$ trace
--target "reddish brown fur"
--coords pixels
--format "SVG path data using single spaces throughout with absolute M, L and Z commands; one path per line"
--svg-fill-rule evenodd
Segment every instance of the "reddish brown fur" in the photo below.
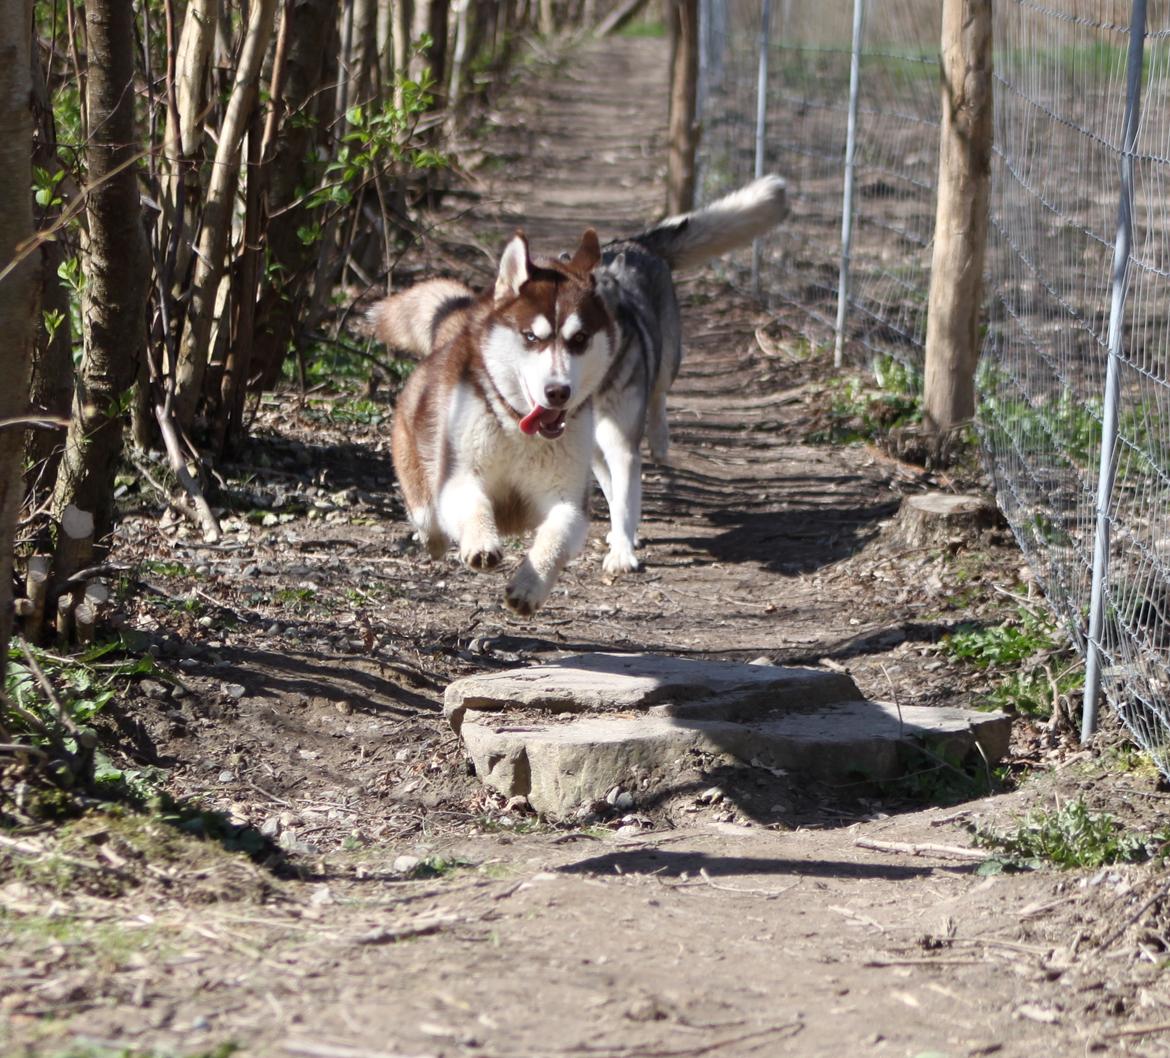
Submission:
M 499 299 L 492 290 L 479 295 L 473 303 L 448 313 L 435 331 L 431 353 L 409 378 L 398 400 L 392 434 L 392 451 L 395 468 L 409 511 L 420 511 L 434 504 L 433 481 L 443 479 L 448 452 L 435 450 L 442 442 L 449 393 L 464 380 L 485 400 L 494 387 L 483 363 L 480 346 L 494 318 L 519 330 L 527 329 L 539 314 L 553 321 L 575 310 L 590 333 L 615 326 L 603 302 L 593 291 L 592 270 L 601 258 L 596 233 L 589 229 L 570 262 L 538 257 L 530 262 L 535 267 L 519 294 Z M 388 345 L 415 349 L 436 309 L 468 289 L 448 280 L 436 280 L 434 291 L 425 282 L 384 301 L 373 312 L 376 335 Z M 518 494 L 493 497 L 498 529 L 511 535 L 530 527 L 530 514 Z M 426 314 L 424 319 L 413 318 L 414 313 Z M 428 463 L 438 471 L 429 475 Z

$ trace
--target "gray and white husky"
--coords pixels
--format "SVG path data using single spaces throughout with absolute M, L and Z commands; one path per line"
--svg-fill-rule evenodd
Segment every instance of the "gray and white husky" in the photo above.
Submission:
M 388 346 L 426 357 L 404 386 L 395 414 L 392 439 L 393 460 L 411 519 L 432 556 L 455 544 L 464 563 L 475 570 L 493 569 L 502 560 L 501 536 L 535 530 L 533 545 L 505 588 L 506 605 L 525 616 L 542 606 L 565 564 L 585 546 L 590 467 L 604 491 L 612 519 L 603 569 L 612 575 L 639 569 L 636 532 L 641 512 L 641 441 L 645 435 L 652 459 L 664 462 L 670 445 L 665 402 L 681 362 L 681 320 L 671 272 L 747 244 L 788 214 L 784 180 L 769 175 L 699 210 L 662 221 L 638 235 L 600 246 L 595 230 L 586 230 L 576 251 L 556 258 L 533 256 L 521 231 L 504 247 L 494 287 L 479 294 L 451 279 L 428 280 L 383 300 L 370 311 L 375 335 Z

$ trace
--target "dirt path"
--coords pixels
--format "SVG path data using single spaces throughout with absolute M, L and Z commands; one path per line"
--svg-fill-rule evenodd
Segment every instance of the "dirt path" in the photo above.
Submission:
M 1020 559 L 1001 541 L 941 554 L 899 547 L 886 524 L 904 491 L 927 485 L 925 476 L 863 447 L 834 448 L 803 443 L 824 369 L 744 297 L 709 273 L 681 278 L 688 354 L 672 403 L 676 464 L 647 474 L 646 573 L 614 584 L 602 582 L 598 549 L 572 567 L 547 609 L 530 623 L 511 620 L 500 607 L 502 581 L 422 558 L 409 538 L 392 485 L 384 414 L 342 397 L 266 408 L 249 458 L 229 471 L 249 489 L 251 510 L 229 523 L 231 547 L 212 552 L 142 516 L 127 519 L 119 548 L 175 606 L 147 596 L 129 623 L 181 683 L 138 682 L 113 718 L 133 750 L 124 767 L 163 767 L 169 789 L 217 808 L 234 824 L 283 846 L 292 869 L 280 878 L 237 857 L 163 855 L 162 823 L 124 831 L 108 820 L 75 828 L 77 856 L 106 866 L 51 899 L 34 871 L 9 875 L 0 894 L 14 942 L 0 978 L 3 1054 L 211 1054 L 230 1042 L 253 1058 L 495 1058 L 740 1056 L 1162 1054 L 1166 1034 L 1128 1031 L 1166 1021 L 1167 986 L 1125 924 L 1148 879 L 1141 871 L 978 877 L 963 859 L 860 848 L 858 839 L 966 846 L 962 825 L 981 813 L 1004 819 L 1039 790 L 950 808 L 907 808 L 899 790 L 887 799 L 699 761 L 673 800 L 579 829 L 549 829 L 486 793 L 464 771 L 458 745 L 436 714 L 445 682 L 458 675 L 574 649 L 640 649 L 848 667 L 868 696 L 918 703 L 968 704 L 979 686 L 930 649 L 957 618 L 1003 612 L 990 582 L 1012 584 Z M 570 245 L 588 222 L 612 238 L 651 218 L 659 201 L 666 53 L 663 41 L 614 40 L 577 48 L 562 68 L 531 70 L 481 144 L 497 162 L 471 226 L 485 248 L 521 222 L 540 250 Z M 471 255 L 463 266 L 483 278 L 486 259 Z

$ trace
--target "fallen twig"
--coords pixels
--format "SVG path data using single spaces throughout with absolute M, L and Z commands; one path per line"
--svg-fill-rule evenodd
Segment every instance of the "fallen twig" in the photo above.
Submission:
M 983 965 L 988 960 L 973 958 L 934 958 L 925 957 L 921 958 L 879 959 L 868 959 L 860 965 L 869 968 L 887 968 L 903 966 L 942 966 Z
M 881 924 L 871 917 L 844 907 L 830 905 L 827 909 L 868 926 L 869 925 L 881 933 L 886 933 L 885 929 Z
M 352 943 L 367 945 L 376 944 L 394 943 L 400 940 L 432 934 L 447 926 L 459 921 L 459 915 L 441 914 L 398 925 L 380 926 L 352 938 Z
M 932 843 L 910 843 L 881 841 L 867 838 L 858 838 L 854 842 L 855 846 L 878 851 L 916 855 L 930 855 L 953 858 L 977 862 L 982 862 L 991 858 L 991 854 L 977 849 Z
M 1157 900 L 1166 896 L 1166 887 L 1160 887 L 1154 894 L 1139 906 L 1137 910 L 1128 917 L 1125 922 L 1098 945 L 1098 951 L 1109 947 L 1124 934 L 1126 930 L 1136 923 Z
M 419 1055 L 421 1054 L 406 1055 L 400 1052 L 376 1051 L 316 1041 L 302 1040 L 286 1040 L 281 1044 L 282 1049 L 289 1054 L 303 1056 L 307 1058 L 439 1058 L 434 1054 Z
M 764 1037 L 786 1032 L 790 1038 L 803 1030 L 804 1024 L 799 1020 L 744 1033 L 734 1036 L 688 1047 L 670 1048 L 658 1048 L 642 1046 L 607 1046 L 603 1044 L 585 1044 L 561 1050 L 542 1052 L 541 1058 L 550 1058 L 554 1055 L 585 1054 L 596 1055 L 600 1058 L 689 1058 Z
M 778 889 L 746 888 L 722 885 L 713 881 L 705 868 L 700 868 L 699 873 L 709 887 L 723 891 L 747 894 L 762 895 L 768 898 L 773 898 L 783 894 L 798 886 L 800 882 L 796 882 Z
M 1170 1022 L 1161 1022 L 1135 1026 L 1112 1030 L 1103 1034 L 1104 1038 L 1111 1039 L 1170 1032 Z

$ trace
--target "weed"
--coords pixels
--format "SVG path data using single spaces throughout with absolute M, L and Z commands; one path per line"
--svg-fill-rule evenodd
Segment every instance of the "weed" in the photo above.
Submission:
M 65 1050 L 53 1055 L 52 1058 L 180 1058 L 177 1052 L 167 1050 L 128 1048 L 111 1048 L 99 1045 L 75 1044 Z M 239 1051 L 239 1045 L 231 1040 L 208 1049 L 193 1053 L 187 1053 L 181 1058 L 229 1058 Z
M 294 610 L 299 613 L 304 613 L 315 605 L 319 599 L 316 589 L 305 587 L 283 588 L 276 591 L 273 596 L 273 602 L 285 608 Z
M 24 914 L 0 910 L 0 923 L 7 937 L 23 946 L 48 948 L 59 944 L 74 951 L 87 951 L 100 957 L 103 964 L 115 970 L 136 954 L 149 952 L 154 958 L 164 958 L 173 952 L 166 936 L 147 928 L 128 929 L 120 922 L 105 922 L 64 914 Z
M 347 399 L 347 400 L 316 402 L 308 408 L 307 413 L 310 418 L 341 425 L 379 425 L 390 415 L 387 408 L 367 399 Z
M 981 627 L 967 626 L 949 636 L 946 642 L 950 653 L 955 657 L 970 661 L 982 667 L 1019 663 L 1039 653 L 1053 651 L 1058 645 L 1053 636 L 1054 626 L 1047 616 L 1021 606 L 1017 610 L 1017 621 L 996 626 Z
M 864 776 L 859 777 L 863 786 L 876 792 L 879 797 L 914 804 L 949 805 L 987 795 L 1002 788 L 1002 775 L 999 769 L 991 769 L 983 755 L 965 742 L 951 742 L 941 739 L 933 739 L 926 742 L 904 740 L 899 747 L 899 756 L 905 770 L 896 778 L 876 781 Z
M 198 596 L 192 594 L 184 597 L 172 598 L 158 598 L 152 601 L 159 609 L 181 614 L 185 614 L 195 617 L 204 616 L 207 606 Z
M 632 20 L 617 31 L 617 36 L 629 38 L 651 38 L 656 39 L 665 37 L 667 32 L 665 22 L 652 18 Z
M 49 763 L 49 769 L 59 783 L 67 786 L 92 779 L 93 751 L 97 740 L 89 725 L 130 679 L 156 673 L 152 657 L 111 657 L 125 650 L 122 640 L 113 640 L 68 657 L 16 644 L 10 645 L 5 698 L 0 707 L 0 720 L 10 736 L 40 753 Z
M 1149 751 L 1144 750 L 1132 741 L 1125 740 L 1107 748 L 1106 753 L 1113 761 L 1114 770 L 1147 779 L 1155 783 L 1160 775 L 1158 763 Z
M 475 866 L 469 861 L 458 858 L 449 858 L 436 855 L 425 858 L 410 871 L 409 878 L 414 879 L 431 879 L 443 877 L 457 870 Z
M 537 817 L 517 818 L 510 816 L 501 817 L 485 815 L 478 816 L 475 823 L 481 833 L 498 833 L 525 834 L 541 832 L 546 828 Z
M 973 829 L 973 841 L 977 846 L 995 850 L 1000 853 L 986 864 L 984 873 L 994 873 L 1006 869 L 1037 869 L 1047 865 L 1063 868 L 1096 868 L 1112 864 L 1141 862 L 1160 852 L 1170 841 L 1170 829 L 1155 834 L 1126 832 L 1109 813 L 1092 813 L 1079 798 L 1053 810 L 1036 809 L 1030 812 L 1012 829 L 1004 831 L 977 828 Z
M 1019 604 L 1014 620 L 987 627 L 967 625 L 945 638 L 942 645 L 944 652 L 990 673 L 1002 671 L 1002 676 L 987 695 L 983 703 L 986 707 L 1038 716 L 1049 716 L 1055 700 L 1073 695 L 1084 686 L 1081 660 L 1050 615 Z
M 163 577 L 196 577 L 201 576 L 192 568 L 180 562 L 160 560 L 147 560 L 141 565 L 144 571 Z
M 872 379 L 859 375 L 845 376 L 833 381 L 831 403 L 825 414 L 828 424 L 809 434 L 808 441 L 815 443 L 846 443 L 872 440 L 893 429 L 921 421 L 921 402 L 922 380 L 919 372 L 889 357 L 879 357 L 874 359 Z

